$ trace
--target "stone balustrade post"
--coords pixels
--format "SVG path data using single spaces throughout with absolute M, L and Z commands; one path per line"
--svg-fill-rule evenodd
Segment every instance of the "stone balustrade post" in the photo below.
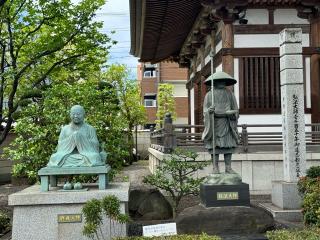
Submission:
M 163 141 L 164 153 L 171 153 L 176 146 L 176 137 L 174 133 L 174 126 L 172 123 L 172 118 L 170 113 L 166 113 L 164 120 L 163 133 Z

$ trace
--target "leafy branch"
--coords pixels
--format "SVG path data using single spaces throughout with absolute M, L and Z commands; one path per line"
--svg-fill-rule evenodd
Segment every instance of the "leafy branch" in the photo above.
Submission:
M 175 215 L 177 214 L 178 207 L 181 200 L 184 196 L 193 195 L 197 195 L 199 192 L 199 187 L 204 178 L 200 178 L 196 177 L 194 173 L 208 165 L 210 163 L 204 162 L 200 162 L 196 161 L 197 153 L 177 148 L 170 156 L 162 161 L 160 165 L 157 169 L 154 174 L 149 175 L 144 178 L 144 182 L 157 187 L 164 190 L 168 192 L 171 197 L 173 201 L 173 207 Z

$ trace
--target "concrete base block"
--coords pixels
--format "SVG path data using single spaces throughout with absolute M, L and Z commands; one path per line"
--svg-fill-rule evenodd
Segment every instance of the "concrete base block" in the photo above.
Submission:
M 29 239 L 36 240 L 68 240 L 72 239 L 83 240 L 89 240 L 81 234 L 84 224 L 84 217 L 81 211 L 84 204 L 93 198 L 100 199 L 108 195 L 115 195 L 121 202 L 120 207 L 121 213 L 128 213 L 129 183 L 112 183 L 108 185 L 108 189 L 102 190 L 98 190 L 97 186 L 92 186 L 88 185 L 89 191 L 63 192 L 56 190 L 41 193 L 39 185 L 34 185 L 24 190 L 9 196 L 9 205 L 14 207 L 13 218 L 12 240 L 25 240 Z M 108 218 L 103 218 L 102 234 L 106 237 L 126 236 L 126 225 L 111 222 L 111 226 Z
M 302 200 L 299 194 L 297 186 L 297 183 L 280 181 L 273 181 L 272 184 L 272 201 L 273 205 L 285 210 L 288 209 L 288 210 L 293 209 L 299 209 L 301 208 Z
M 271 213 L 275 220 L 284 220 L 290 222 L 302 222 L 303 218 L 301 209 L 299 210 L 284 210 L 276 206 L 271 203 L 259 203 L 259 207 L 260 207 Z

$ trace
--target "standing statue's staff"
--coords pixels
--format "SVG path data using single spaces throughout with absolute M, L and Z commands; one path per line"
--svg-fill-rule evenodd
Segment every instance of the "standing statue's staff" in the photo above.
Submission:
M 211 82 L 211 89 L 212 105 L 213 110 L 214 108 L 214 85 L 213 78 L 212 76 L 214 71 L 213 68 L 214 68 L 213 65 L 213 56 L 214 58 L 213 48 L 210 52 L 211 64 L 211 76 L 210 74 Z M 212 153 L 214 157 L 215 155 L 215 130 L 213 126 L 212 128 Z M 214 127 L 214 116 L 212 119 L 212 124 Z

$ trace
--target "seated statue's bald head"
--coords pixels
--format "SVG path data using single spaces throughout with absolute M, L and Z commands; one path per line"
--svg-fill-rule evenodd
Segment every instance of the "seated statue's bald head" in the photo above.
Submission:
M 85 112 L 84 108 L 80 105 L 75 105 L 71 107 L 71 112 L 70 110 L 71 113 L 77 111 L 77 112 L 80 111 L 84 114 L 85 114 Z
M 85 111 L 83 107 L 79 105 L 75 105 L 71 107 L 70 115 L 71 119 L 74 124 L 82 124 L 84 120 L 85 115 Z

